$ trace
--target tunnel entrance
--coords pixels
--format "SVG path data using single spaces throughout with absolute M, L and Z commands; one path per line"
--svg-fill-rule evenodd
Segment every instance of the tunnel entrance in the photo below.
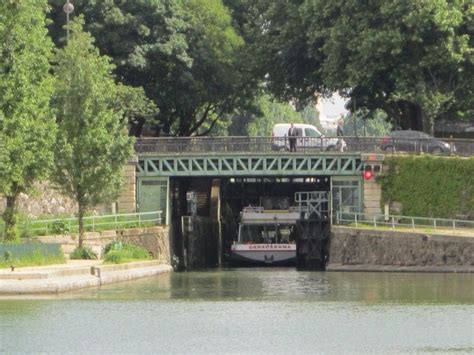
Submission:
M 314 238 L 328 240 L 330 231 L 329 214 L 329 198 L 331 186 L 331 179 L 328 175 L 319 177 L 265 178 L 174 178 L 170 179 L 172 251 L 180 261 L 180 268 L 190 270 L 199 269 L 221 265 L 258 265 L 262 263 L 237 262 L 232 256 L 232 249 L 237 243 L 248 244 L 247 248 L 265 247 L 287 251 L 291 249 L 295 257 L 281 263 L 275 258 L 275 253 L 266 253 L 265 265 L 291 265 L 300 268 L 324 268 L 326 255 L 327 241 L 317 243 Z M 304 213 L 297 209 L 299 202 L 294 197 L 308 191 L 324 193 L 326 197 L 326 213 L 322 216 L 310 211 Z M 247 239 L 239 242 L 239 232 L 243 233 L 241 222 L 243 211 L 251 209 L 274 213 L 274 220 L 264 225 L 247 226 Z M 256 236 L 262 240 L 251 240 L 251 235 Z M 265 214 L 265 218 L 269 218 L 270 214 Z

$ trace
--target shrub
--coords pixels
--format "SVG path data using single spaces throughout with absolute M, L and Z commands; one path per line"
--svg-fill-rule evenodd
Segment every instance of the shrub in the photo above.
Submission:
M 145 260 L 150 259 L 149 253 L 145 248 L 133 245 L 127 244 L 123 244 L 121 249 L 109 249 L 105 256 L 105 261 L 108 262 L 117 264 L 139 260 Z
M 382 186 L 382 204 L 396 202 L 402 203 L 402 215 L 414 216 L 469 219 L 474 218 L 474 158 L 415 156 L 387 158 L 385 163 L 387 167 L 383 177 L 378 179 Z
M 86 247 L 76 247 L 72 253 L 70 255 L 70 259 L 75 260 L 93 260 L 98 258 L 96 253 L 90 248 Z
M 122 243 L 119 241 L 112 241 L 105 246 L 104 250 L 104 254 L 107 254 L 109 251 L 114 250 L 121 250 L 123 247 Z
M 58 220 L 53 222 L 51 230 L 53 234 L 66 234 L 70 232 L 70 230 L 69 225 L 68 225 L 62 220 Z

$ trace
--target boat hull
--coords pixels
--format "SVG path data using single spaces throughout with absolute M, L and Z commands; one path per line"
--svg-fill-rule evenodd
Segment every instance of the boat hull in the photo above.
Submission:
M 282 266 L 283 265 L 294 265 L 296 261 L 296 244 L 234 244 L 231 249 L 231 262 L 235 264 L 256 265 Z

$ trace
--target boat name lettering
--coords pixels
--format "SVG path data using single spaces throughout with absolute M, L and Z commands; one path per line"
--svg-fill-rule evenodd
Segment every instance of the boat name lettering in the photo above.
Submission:
M 291 245 L 287 244 L 268 244 L 264 245 L 248 245 L 249 249 L 291 249 Z

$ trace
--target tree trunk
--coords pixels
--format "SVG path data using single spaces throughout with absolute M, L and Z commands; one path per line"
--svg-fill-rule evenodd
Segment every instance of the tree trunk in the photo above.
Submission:
M 5 241 L 16 241 L 19 237 L 16 227 L 16 204 L 18 193 L 14 193 L 16 194 L 10 196 L 6 195 L 6 208 L 3 214 L 3 219 L 5 223 Z
M 79 233 L 79 246 L 81 249 L 83 245 L 84 231 L 84 223 L 83 219 L 85 211 L 84 206 L 80 203 L 78 203 L 78 213 Z

